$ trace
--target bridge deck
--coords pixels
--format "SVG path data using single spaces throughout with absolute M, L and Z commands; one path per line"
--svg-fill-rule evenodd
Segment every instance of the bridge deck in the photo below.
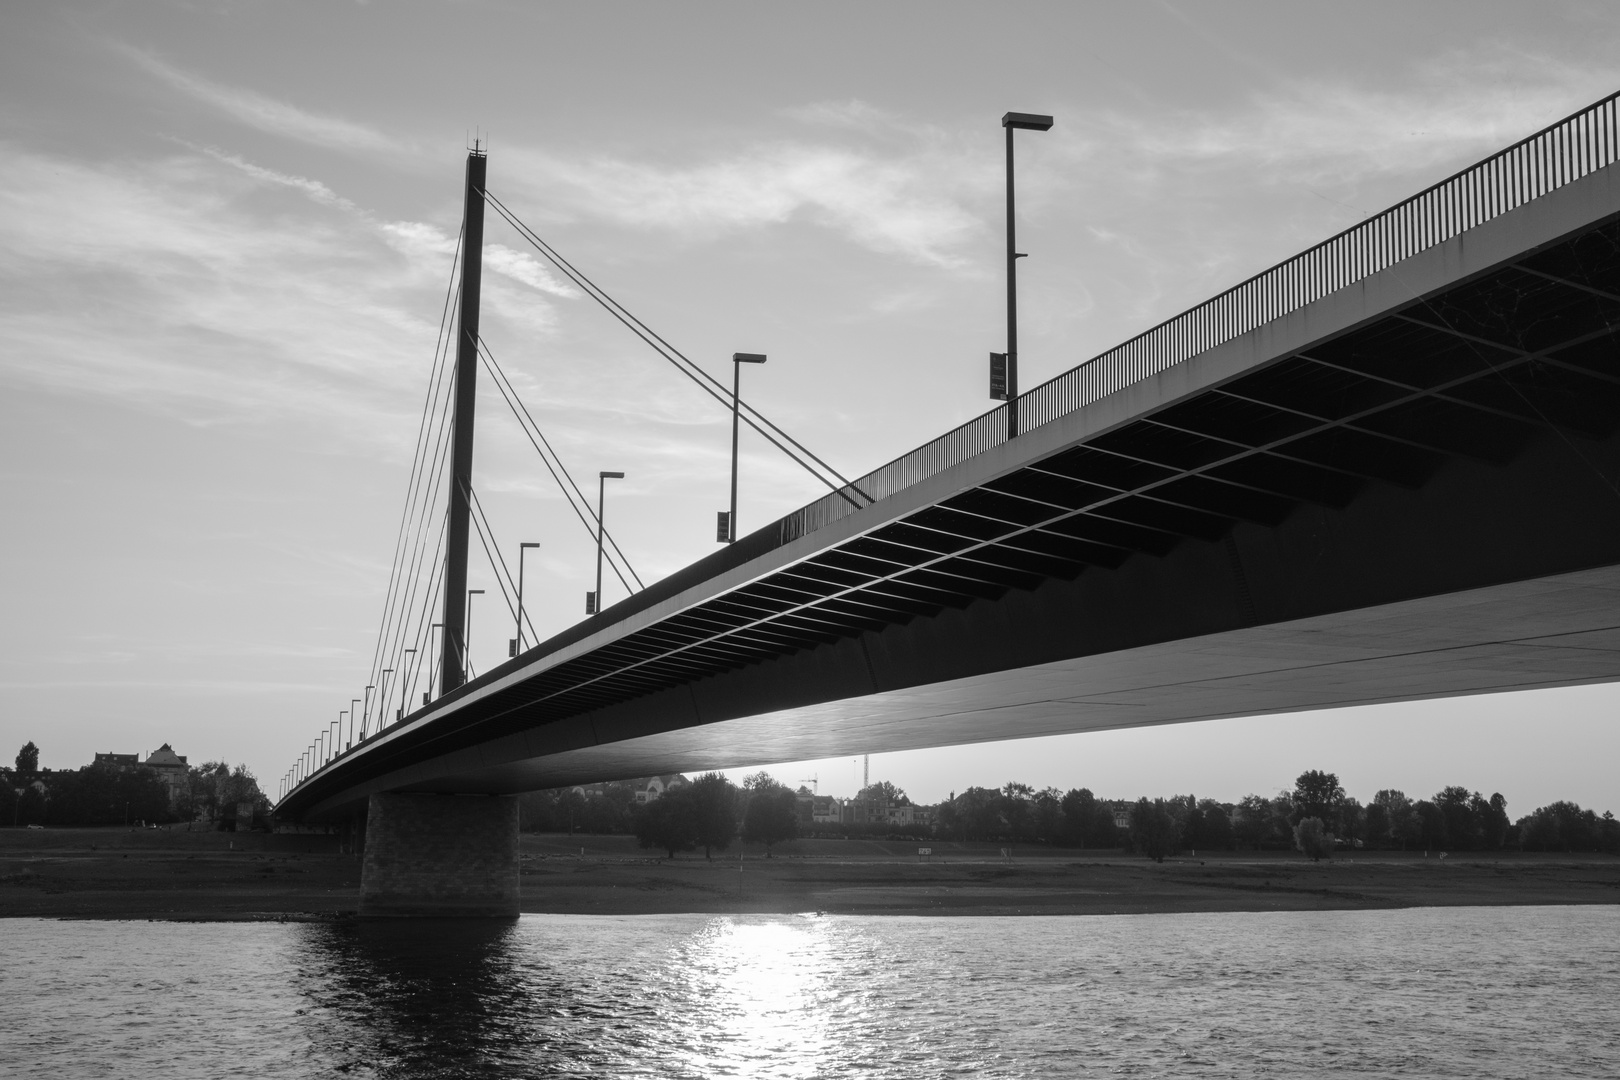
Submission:
M 329 764 L 285 799 L 284 811 L 323 816 L 378 790 L 514 791 L 601 778 L 1090 729 L 1620 678 L 1613 603 L 1620 560 L 1620 318 L 1620 177 L 1605 167 L 1155 372 L 894 489 L 858 511 L 826 501 L 707 558 L 439 700 Z

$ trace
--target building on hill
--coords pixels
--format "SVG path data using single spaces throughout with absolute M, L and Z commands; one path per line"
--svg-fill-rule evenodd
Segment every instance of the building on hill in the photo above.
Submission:
M 691 783 L 683 774 L 666 774 L 632 781 L 635 803 L 644 804 L 654 801 L 671 788 Z
M 170 809 L 177 808 L 188 787 L 189 768 L 186 757 L 175 753 L 169 743 L 165 743 L 157 750 L 151 753 L 142 765 L 155 772 L 168 788 Z
M 802 787 L 795 793 L 796 803 L 796 814 L 800 824 L 837 824 L 843 821 L 843 802 L 831 796 L 820 796 Z

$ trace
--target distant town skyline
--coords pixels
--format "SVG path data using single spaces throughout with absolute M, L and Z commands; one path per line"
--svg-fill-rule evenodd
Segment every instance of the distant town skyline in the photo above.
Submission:
M 12 616 L 0 630 L 0 732 L 13 748 L 32 738 L 53 769 L 167 742 L 250 767 L 266 788 L 364 686 L 457 230 L 464 146 L 488 139 L 491 189 L 630 308 L 719 377 L 737 349 L 769 353 L 770 364 L 747 373 L 747 397 L 848 476 L 861 473 L 985 410 L 984 355 L 1002 345 L 1000 114 L 1010 109 L 1054 114 L 1054 130 L 1019 146 L 1023 385 L 1034 385 L 1616 88 L 1620 14 L 1606 4 L 1076 4 L 564 5 L 66 4 L 9 9 L 0 54 L 0 493 L 9 509 L 0 580 Z M 1620 812 L 1620 691 L 1607 685 L 875 755 L 871 773 L 931 803 L 969 785 L 1086 786 L 1111 799 L 1185 791 L 1226 801 L 1283 788 L 1306 768 L 1334 770 L 1357 798 L 1389 786 L 1422 798 L 1453 782 L 1507 795 L 1515 817 L 1557 797 Z M 713 551 L 715 512 L 726 507 L 729 420 L 492 221 L 486 248 L 485 336 L 575 475 L 624 470 L 608 497 L 611 528 L 646 581 Z M 508 556 L 532 541 L 526 604 L 542 636 L 582 619 L 595 552 L 488 384 L 481 395 L 475 482 Z M 816 484 L 758 439 L 743 438 L 740 529 L 743 534 L 818 496 Z M 474 666 L 487 671 L 512 636 L 487 569 L 475 563 Z M 755 764 L 793 785 L 816 775 L 824 794 L 853 794 L 857 759 Z

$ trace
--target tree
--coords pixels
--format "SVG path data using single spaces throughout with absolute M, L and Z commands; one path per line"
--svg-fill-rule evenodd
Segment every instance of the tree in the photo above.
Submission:
M 723 851 L 728 848 L 737 831 L 737 788 L 724 776 L 716 771 L 700 775 L 686 790 L 691 793 L 685 796 L 691 800 L 696 843 L 704 848 L 706 858 L 712 858 L 712 851 Z
M 1315 817 L 1323 821 L 1334 820 L 1346 794 L 1335 774 L 1309 769 L 1298 776 L 1292 795 L 1292 800 L 1296 822 L 1306 817 Z
M 1559 801 L 1538 809 L 1530 816 L 1520 820 L 1518 827 L 1521 846 L 1526 850 L 1563 851 L 1595 851 L 1620 852 L 1620 823 L 1608 812 L 1601 819 L 1593 811 L 1568 801 Z
M 1499 850 L 1505 846 L 1511 825 L 1506 809 L 1506 799 L 1499 793 L 1493 793 L 1488 802 L 1478 810 L 1483 824 L 1483 834 L 1484 844 L 1487 850 Z
M 1365 807 L 1364 818 L 1364 836 L 1368 847 L 1381 847 L 1389 842 L 1391 833 L 1389 817 L 1385 807 L 1375 802 Z
M 1446 848 L 1448 837 L 1445 816 L 1436 804 L 1428 800 L 1420 800 L 1414 804 L 1413 809 L 1417 824 L 1417 837 L 1427 851 Z
M 1163 799 L 1149 800 L 1143 796 L 1131 809 L 1129 831 L 1131 840 L 1136 849 L 1155 861 L 1161 863 L 1166 856 L 1174 853 L 1178 845 L 1176 825 Z
M 118 825 L 137 820 L 152 822 L 170 819 L 168 786 L 151 770 L 118 768 L 98 763 L 80 770 L 54 774 L 49 786 L 50 818 L 53 824 L 75 826 Z
M 784 786 L 767 772 L 762 770 L 744 778 L 741 786 L 743 790 L 749 791 L 774 788 Z
M 1061 795 L 1055 788 L 1049 787 L 1035 794 L 1033 802 L 1032 824 L 1036 838 L 1050 844 L 1060 842 L 1063 830 L 1062 824 Z
M 15 759 L 16 771 L 20 774 L 33 774 L 38 772 L 39 749 L 31 739 L 21 747 Z
M 1214 849 L 1231 848 L 1234 834 L 1231 818 L 1225 807 L 1213 800 L 1206 799 L 1198 802 L 1188 813 L 1183 826 L 1182 840 L 1186 846 L 1195 850 L 1201 848 Z
M 667 790 L 665 794 L 643 805 L 636 814 L 634 820 L 634 832 L 642 848 L 663 848 L 672 860 L 677 851 L 693 849 L 697 843 L 697 832 L 695 818 L 695 801 L 692 796 L 692 785 L 684 785 Z
M 862 789 L 856 796 L 857 800 L 877 802 L 884 802 L 890 805 L 910 805 L 910 800 L 904 791 L 889 781 L 883 780 L 872 784 Z
M 1084 848 L 1091 815 L 1095 806 L 1095 796 L 1087 789 L 1071 789 L 1060 798 L 1061 823 L 1061 842 L 1066 846 Z
M 1270 827 L 1271 807 L 1270 800 L 1257 794 L 1249 794 L 1237 804 L 1234 824 L 1234 832 L 1240 841 L 1253 846 L 1257 850 L 1261 848 L 1267 839 Z
M 1471 795 L 1467 788 L 1459 786 L 1447 786 L 1435 795 L 1433 802 L 1445 822 L 1445 844 L 1456 850 L 1475 850 L 1482 846 L 1483 824 L 1477 809 L 1486 803 L 1477 793 Z
M 1034 790 L 1030 784 L 1008 781 L 1000 791 L 999 809 L 1008 834 L 1015 843 L 1027 840 L 1031 832 Z
M 971 787 L 940 804 L 936 821 L 936 830 L 938 835 L 964 841 L 995 839 L 1003 835 L 1004 825 L 1000 812 L 1001 792 L 981 787 Z
M 1397 789 L 1383 789 L 1377 792 L 1369 809 L 1368 832 L 1372 836 L 1373 807 L 1379 808 L 1387 822 L 1387 831 L 1384 837 L 1404 851 L 1408 844 L 1419 838 L 1419 828 L 1415 810 L 1412 801 Z
M 764 842 L 769 858 L 771 845 L 775 842 L 794 839 L 799 833 L 798 798 L 793 791 L 773 780 L 769 786 L 756 786 L 750 790 L 743 825 L 744 839 Z
M 1295 847 L 1315 862 L 1324 857 L 1331 857 L 1333 850 L 1333 835 L 1327 832 L 1322 819 L 1315 817 L 1305 817 L 1294 828 Z

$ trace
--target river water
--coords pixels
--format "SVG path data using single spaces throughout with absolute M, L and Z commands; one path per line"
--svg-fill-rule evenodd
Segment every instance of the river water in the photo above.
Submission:
M 490 1077 L 953 1077 L 1189 1076 L 1620 1077 L 1620 907 L 1541 907 L 1302 913 L 978 918 L 795 916 L 526 916 L 514 924 L 198 924 L 0 920 L 0 1075 L 27 1077 Z

